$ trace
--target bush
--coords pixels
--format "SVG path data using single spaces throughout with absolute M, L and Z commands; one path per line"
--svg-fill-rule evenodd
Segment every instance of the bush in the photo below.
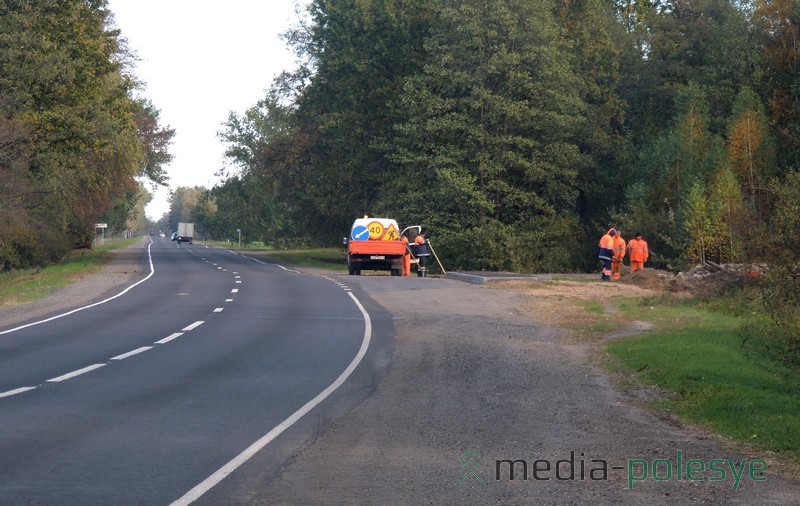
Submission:
M 14 223 L 0 227 L 0 271 L 36 267 L 43 267 L 49 264 L 63 259 L 69 248 L 64 239 L 48 230 L 26 225 L 21 223 Z
M 784 362 L 794 365 L 800 365 L 800 261 L 790 265 L 781 265 L 771 268 L 761 287 L 759 300 L 768 318 L 770 325 L 762 330 L 770 348 L 783 358 Z
M 432 232 L 431 241 L 447 269 L 524 272 L 563 272 L 569 270 L 579 263 L 580 250 L 577 246 L 581 241 L 577 221 L 571 217 L 543 219 L 523 225 L 506 225 L 494 222 L 483 226 L 443 233 Z

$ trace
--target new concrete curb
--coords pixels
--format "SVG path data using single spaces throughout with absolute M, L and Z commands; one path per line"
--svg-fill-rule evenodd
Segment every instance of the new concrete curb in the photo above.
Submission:
M 480 285 L 492 280 L 518 280 L 541 281 L 552 280 L 552 275 L 548 274 L 532 274 L 528 275 L 522 274 L 503 272 L 457 272 L 449 271 L 445 276 L 446 279 L 451 279 Z

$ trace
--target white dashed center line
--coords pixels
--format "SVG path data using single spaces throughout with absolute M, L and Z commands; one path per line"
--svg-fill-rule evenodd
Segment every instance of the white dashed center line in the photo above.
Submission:
M 23 388 L 18 388 L 13 390 L 2 393 L 0 393 L 0 398 L 8 397 L 35 389 L 37 387 L 21 387 Z
M 150 278 L 155 272 L 152 262 L 152 256 L 150 260 L 151 271 L 149 276 L 143 280 L 136 283 L 124 290 L 120 294 L 95 304 L 83 307 L 46 320 L 44 320 L 6 331 L 0 333 L 5 333 L 12 332 L 35 324 L 44 323 L 63 316 L 107 302 L 122 295 L 135 286 Z M 47 382 L 56 383 L 70 379 L 103 367 L 111 362 L 94 364 L 51 379 L 46 380 Z M 193 330 L 202 325 L 206 321 L 197 321 L 182 329 L 182 332 L 176 332 L 154 343 L 155 344 L 165 344 L 182 336 L 186 332 Z M 112 357 L 109 361 L 120 361 L 152 349 L 155 346 L 144 346 L 134 350 Z M 36 389 L 37 385 L 30 387 L 22 387 L 4 392 L 0 392 L 0 398 L 9 397 Z M 215 264 L 204 258 L 200 258 L 205 262 L 210 263 L 219 270 L 228 271 L 216 263 Z M 239 272 L 233 271 L 237 284 L 241 284 Z M 219 313 L 225 309 L 221 307 L 217 307 L 212 312 Z M 237 293 L 240 289 L 236 288 L 231 290 L 232 295 Z M 225 302 L 233 302 L 234 298 L 227 298 Z M 148 245 L 148 256 L 150 253 L 150 248 Z
M 206 323 L 203 321 L 197 321 L 181 330 L 185 332 L 190 331 L 198 327 L 204 323 Z
M 58 377 L 47 380 L 47 382 L 60 382 L 89 372 L 105 366 L 107 364 L 95 364 L 90 366 L 74 371 Z
M 152 349 L 152 346 L 145 346 L 147 347 L 142 347 L 120 355 L 111 358 L 110 360 L 122 360 L 141 353 Z
M 156 341 L 156 344 L 165 344 L 183 335 L 183 334 L 184 333 L 180 332 L 178 333 L 174 333 L 169 336 L 158 341 Z

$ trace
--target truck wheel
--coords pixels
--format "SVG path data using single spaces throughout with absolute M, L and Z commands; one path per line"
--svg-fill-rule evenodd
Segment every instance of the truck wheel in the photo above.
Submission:
M 355 275 L 360 276 L 361 274 L 361 269 L 356 269 L 355 271 Z
M 391 269 L 391 276 L 401 276 L 401 272 L 400 269 Z
M 354 267 L 348 266 L 348 271 L 349 275 L 355 275 L 356 271 Z

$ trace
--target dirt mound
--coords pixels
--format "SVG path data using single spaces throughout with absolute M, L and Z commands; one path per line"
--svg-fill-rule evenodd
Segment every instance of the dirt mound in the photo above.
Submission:
M 624 273 L 620 279 L 621 282 L 632 284 L 644 288 L 654 290 L 663 290 L 667 289 L 669 285 L 674 285 L 675 276 L 671 272 L 649 268 L 645 268 L 632 273 Z M 682 291 L 680 290 L 670 290 L 673 291 Z
M 620 281 L 653 290 L 669 291 L 674 293 L 687 292 L 700 297 L 711 297 L 717 295 L 734 286 L 739 286 L 757 279 L 763 274 L 765 267 L 757 264 L 720 264 L 708 263 L 698 265 L 690 270 L 676 274 L 656 269 L 646 268 L 623 276 Z

